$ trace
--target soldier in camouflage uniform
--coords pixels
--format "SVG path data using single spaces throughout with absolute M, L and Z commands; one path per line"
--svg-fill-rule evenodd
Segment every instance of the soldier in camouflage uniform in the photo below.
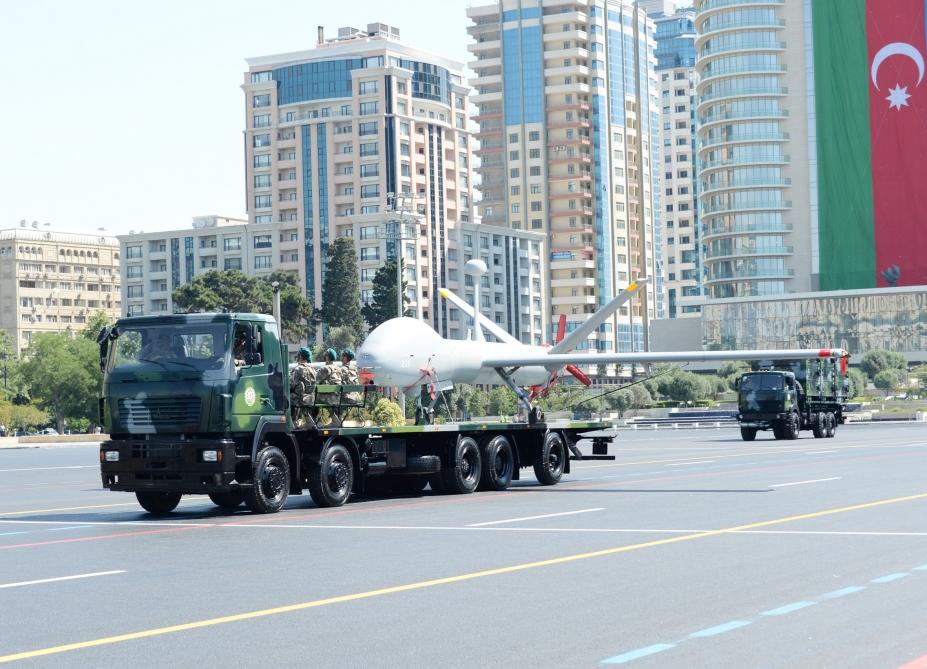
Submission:
M 303 427 L 307 423 L 311 408 L 315 403 L 316 370 L 311 366 L 312 358 L 311 351 L 305 347 L 301 347 L 297 355 L 297 365 L 290 371 L 290 389 L 291 411 L 295 427 Z
M 328 348 L 323 355 L 325 365 L 318 370 L 316 379 L 317 385 L 342 385 L 342 368 L 333 364 L 337 358 L 337 354 L 334 348 Z M 340 388 L 338 392 L 319 392 L 317 395 L 317 404 L 322 405 L 337 406 L 340 402 Z
M 354 351 L 350 348 L 345 348 L 341 354 L 341 363 L 342 383 L 345 385 L 360 385 L 360 380 Z M 352 391 L 345 394 L 345 400 L 348 404 L 357 405 L 362 403 L 361 393 L 357 391 Z

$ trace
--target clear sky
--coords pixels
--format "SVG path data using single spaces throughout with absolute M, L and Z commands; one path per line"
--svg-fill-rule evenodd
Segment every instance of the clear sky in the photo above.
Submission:
M 324 25 L 327 37 L 336 35 L 339 26 L 365 27 L 368 22 L 379 21 L 399 27 L 403 43 L 467 62 L 466 0 L 425 0 L 324 2 L 320 0 L 30 0 L 4 3 L 0 29 L 0 56 L 4 65 L 2 108 L 0 112 L 0 229 L 16 226 L 20 220 L 50 222 L 53 230 L 94 232 L 102 226 L 109 234 L 188 227 L 195 214 L 245 215 L 243 133 L 245 114 L 241 85 L 248 57 L 308 49 L 316 43 L 317 25 Z

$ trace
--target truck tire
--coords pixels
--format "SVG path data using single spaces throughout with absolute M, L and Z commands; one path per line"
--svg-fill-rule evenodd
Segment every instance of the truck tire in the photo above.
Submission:
M 173 511 L 177 506 L 181 498 L 181 493 L 177 492 L 167 492 L 137 491 L 136 496 L 139 503 L 145 510 L 152 514 L 161 515 L 167 514 Z
M 566 454 L 563 439 L 555 432 L 549 432 L 546 436 L 542 446 L 534 461 L 534 471 L 538 482 L 542 485 L 553 485 L 559 482 L 564 470 Z
M 800 430 L 800 418 L 798 414 L 792 411 L 789 416 L 785 421 L 784 436 L 786 439 L 793 440 L 798 439 Z
M 322 507 L 341 506 L 347 501 L 352 491 L 354 478 L 354 469 L 352 457 L 349 451 L 345 446 L 335 443 L 324 449 L 319 463 L 310 468 L 308 481 L 310 494 L 317 506 Z
M 773 433 L 776 440 L 780 440 L 785 438 L 785 432 L 784 421 L 778 421 L 773 423 L 772 428 Z
M 244 500 L 248 508 L 254 513 L 264 514 L 277 512 L 282 508 L 288 497 L 290 485 L 290 475 L 289 464 L 285 455 L 280 449 L 274 446 L 267 446 L 258 453 L 252 469 L 252 481 L 250 486 L 244 489 Z
M 740 430 L 741 436 L 743 441 L 754 441 L 757 433 L 757 428 L 753 427 L 741 427 Z
M 480 450 L 475 440 L 469 437 L 461 437 L 455 445 L 450 461 L 441 473 L 444 486 L 444 492 L 452 494 L 468 494 L 475 491 L 480 480 L 482 465 L 480 455 Z
M 815 416 L 815 423 L 812 429 L 813 434 L 815 438 L 822 438 L 827 436 L 826 434 L 827 428 L 826 423 L 827 419 L 825 414 L 822 412 L 818 412 Z
M 210 500 L 216 505 L 222 508 L 229 509 L 236 509 L 244 502 L 244 493 L 240 490 L 229 492 L 222 492 L 210 493 L 209 496 Z
M 826 414 L 827 419 L 826 426 L 826 438 L 833 438 L 835 435 L 837 422 L 836 417 L 831 411 Z
M 495 435 L 482 447 L 482 469 L 480 478 L 479 489 L 499 491 L 505 490 L 510 485 L 514 471 L 514 455 L 510 441 L 504 435 Z

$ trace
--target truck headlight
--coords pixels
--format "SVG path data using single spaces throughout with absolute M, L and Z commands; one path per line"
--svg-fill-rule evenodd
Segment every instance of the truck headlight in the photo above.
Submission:
M 202 462 L 217 462 L 219 459 L 219 451 L 215 450 L 202 450 Z
M 120 454 L 118 450 L 106 450 L 104 456 L 106 462 L 118 462 L 120 458 Z

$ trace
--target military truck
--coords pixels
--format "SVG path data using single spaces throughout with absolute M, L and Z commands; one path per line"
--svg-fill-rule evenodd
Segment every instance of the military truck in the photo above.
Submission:
M 100 446 L 102 485 L 109 490 L 134 492 L 143 509 L 159 514 L 173 512 L 184 494 L 206 494 L 217 506 L 236 509 L 244 502 L 253 513 L 273 513 L 283 507 L 289 495 L 308 491 L 318 507 L 342 506 L 352 493 L 421 492 L 428 484 L 439 493 L 470 493 L 477 489 L 504 490 L 527 467 L 532 467 L 540 485 L 555 485 L 570 468 L 570 459 L 609 459 L 607 424 L 589 421 L 499 422 L 388 426 L 346 420 L 358 401 L 373 395 L 374 386 L 316 386 L 316 406 L 307 407 L 311 420 L 294 422 L 291 416 L 287 348 L 280 340 L 278 322 L 265 314 L 226 313 L 127 317 L 100 332 L 100 364 L 105 374 L 99 403 L 100 421 L 110 438 Z M 581 434 L 596 430 L 591 455 L 582 455 L 576 446 Z M 312 418 L 324 409 L 333 419 L 324 426 Z
M 836 427 L 845 421 L 845 405 L 848 391 L 847 370 L 848 357 L 838 359 L 824 358 L 779 362 L 775 369 L 771 363 L 756 362 L 752 371 L 745 373 L 737 380 L 738 402 L 738 418 L 742 440 L 753 441 L 758 430 L 772 430 L 775 439 L 797 439 L 801 430 L 811 430 L 815 438 L 830 438 L 835 436 Z

